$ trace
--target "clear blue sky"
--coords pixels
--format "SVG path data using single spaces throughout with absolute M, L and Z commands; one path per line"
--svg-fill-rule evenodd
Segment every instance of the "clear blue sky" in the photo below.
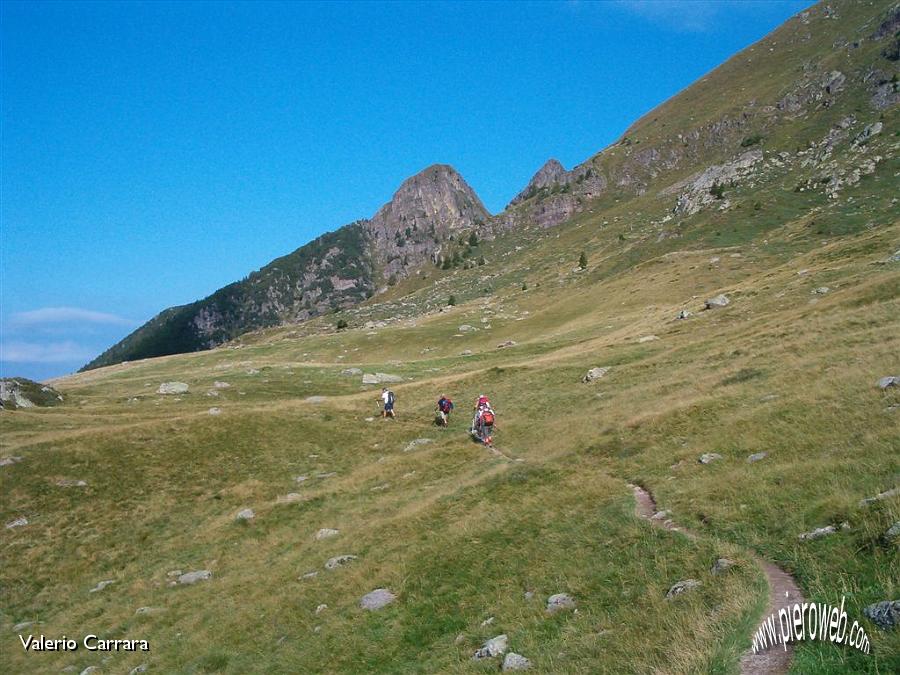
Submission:
M 172 3 L 0 3 L 0 368 L 2 373 L 44 378 L 72 371 L 167 306 L 193 301 L 344 223 L 372 214 L 408 176 L 435 162 L 454 164 L 491 210 L 497 213 L 551 155 L 570 167 L 614 141 L 632 121 L 808 5 L 804 2 L 654 2 L 586 3 Z

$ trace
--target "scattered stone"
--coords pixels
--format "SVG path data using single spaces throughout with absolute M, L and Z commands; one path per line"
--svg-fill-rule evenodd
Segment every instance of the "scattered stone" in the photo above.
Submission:
M 375 418 L 373 417 L 366 417 L 365 420 L 366 422 L 370 422 L 374 421 Z
M 221 414 L 222 413 L 222 409 L 218 407 L 213 407 L 208 410 L 208 414 L 212 416 L 216 416 Z
M 213 385 L 215 389 L 224 389 L 232 387 L 229 383 L 221 381 L 214 381 Z
M 693 579 L 686 579 L 675 583 L 669 590 L 666 595 L 666 599 L 671 599 L 687 591 L 699 587 L 702 583 L 700 581 Z
M 798 539 L 802 541 L 818 539 L 835 533 L 838 530 L 832 525 L 828 525 L 828 526 L 817 528 L 809 532 L 803 533 L 798 536 Z
M 776 394 L 768 394 L 763 396 L 759 399 L 760 401 L 761 402 L 767 402 L 778 399 L 780 395 Z
M 356 555 L 345 554 L 331 558 L 325 563 L 325 568 L 329 570 L 334 570 L 359 558 Z
M 327 609 L 328 609 L 328 605 L 326 604 L 319 604 L 315 610 L 315 614 L 318 615 L 320 614 Z
M 212 577 L 212 572 L 208 570 L 199 570 L 180 575 L 178 578 L 178 583 L 182 585 L 191 585 L 200 581 L 207 580 Z
M 305 573 L 300 577 L 303 579 L 310 579 L 314 578 L 318 576 L 318 571 L 310 571 Z
M 362 375 L 362 384 L 368 384 L 395 383 L 402 382 L 403 378 L 399 376 L 390 374 L 376 372 L 373 374 L 367 373 Z
M 526 591 L 524 594 L 524 599 L 526 600 L 530 600 L 534 598 L 534 592 L 532 591 Z
M 101 591 L 108 586 L 116 582 L 113 580 L 103 580 L 98 583 L 94 588 L 90 589 L 89 593 L 93 593 Z
M 882 500 L 895 496 L 900 495 L 900 487 L 896 487 L 880 493 L 873 497 L 867 498 L 860 501 L 860 506 L 867 506 Z
M 758 452 L 751 455 L 747 457 L 747 463 L 753 463 L 759 461 L 767 457 L 767 452 Z
M 498 350 L 499 349 L 513 347 L 517 345 L 517 342 L 512 340 L 507 340 L 497 345 Z
M 173 394 L 183 394 L 188 392 L 189 388 L 188 384 L 181 382 L 165 382 L 160 385 L 157 391 L 158 394 L 170 395 Z
M 593 382 L 603 377 L 609 372 L 610 368 L 608 367 L 594 367 L 589 370 L 582 379 L 582 383 L 588 383 Z
M 393 602 L 397 598 L 392 592 L 384 588 L 378 588 L 363 596 L 360 600 L 359 605 L 362 609 L 373 611 L 378 610 Z
M 887 542 L 891 543 L 900 538 L 900 521 L 896 521 L 885 533 L 884 538 Z
M 716 256 L 709 258 L 709 263 L 712 264 L 718 264 L 720 261 L 720 257 Z
M 709 464 L 715 461 L 722 459 L 722 455 L 718 453 L 705 453 L 699 457 L 699 462 L 702 464 Z
M 277 497 L 277 503 L 294 503 L 302 500 L 302 495 L 299 493 L 289 493 L 285 495 Z
M 31 621 L 27 621 L 23 622 L 17 624 L 12 627 L 12 632 L 18 632 L 23 631 L 32 626 L 36 623 Z
M 100 667 L 96 666 L 89 666 L 81 671 L 80 675 L 91 675 L 94 673 L 100 673 L 101 671 Z
M 129 670 L 129 675 L 138 675 L 147 671 L 149 666 L 145 663 L 144 663 L 137 666 L 130 671 Z
M 708 310 L 727 306 L 730 302 L 729 298 L 725 294 L 721 294 L 705 301 L 705 305 Z
M 363 374 L 362 370 L 358 368 L 353 367 L 342 370 L 340 374 L 343 376 L 359 376 Z
M 68 479 L 62 479 L 58 481 L 57 480 L 56 485 L 60 487 L 85 487 L 88 485 L 86 481 L 82 480 Z
M 458 330 L 460 333 L 473 332 L 477 330 L 476 328 L 472 326 L 467 324 L 463 324 L 458 327 Z
M 454 641 L 455 645 L 459 645 L 466 641 L 465 635 L 461 633 L 462 634 L 458 634 Z
M 11 529 L 28 525 L 28 521 L 26 517 L 21 517 L 9 522 L 5 525 L 6 529 Z
M 472 659 L 477 661 L 492 658 L 504 654 L 508 646 L 508 635 L 502 634 L 486 641 L 482 646 L 474 652 Z
M 171 578 L 180 576 L 183 574 L 182 570 L 178 569 L 179 570 L 172 570 L 168 572 L 167 573 L 167 577 Z
M 472 350 L 467 349 L 461 352 L 460 351 L 460 356 L 470 356 L 473 354 Z
M 880 389 L 884 390 L 890 387 L 900 387 L 900 376 L 886 376 L 878 379 L 877 385 Z
M 249 375 L 254 375 L 259 374 L 260 371 L 258 369 L 250 368 L 252 369 L 249 369 L 245 372 Z
M 651 516 L 651 520 L 665 520 L 669 518 L 671 514 L 671 510 L 662 510 L 658 511 Z
M 677 316 L 676 318 L 679 320 L 684 320 L 692 316 L 691 312 L 687 310 L 681 310 Z
M 14 464 L 20 462 L 23 458 L 19 456 L 10 456 L 6 457 L 0 458 L 0 466 L 6 466 Z
M 486 619 L 479 624 L 483 627 L 485 627 L 494 623 L 495 619 L 495 617 L 491 616 Z
M 390 483 L 385 483 L 373 487 L 369 490 L 372 491 L 383 491 L 389 488 L 390 487 Z
M 295 477 L 295 482 L 299 484 L 304 482 L 308 480 L 308 476 L 304 475 L 299 476 Z
M 409 452 L 413 450 L 422 445 L 428 444 L 433 442 L 433 439 L 429 438 L 419 438 L 412 441 L 404 448 L 404 452 Z
M 711 573 L 714 575 L 718 575 L 725 571 L 734 566 L 734 561 L 726 558 L 720 558 L 716 560 L 711 569 Z
M 869 605 L 863 610 L 863 614 L 873 622 L 877 626 L 883 630 L 893 629 L 900 624 L 900 600 L 894 600 L 892 601 L 883 601 Z
M 321 472 L 316 474 L 316 478 L 321 479 L 325 479 L 333 477 L 337 475 L 337 473 L 335 472 Z
M 638 339 L 638 343 L 645 343 L 647 342 L 659 340 L 659 337 L 655 335 L 649 335 L 647 336 L 643 336 Z
M 164 612 L 164 608 L 159 608 L 147 606 L 144 606 L 139 608 L 135 611 L 135 615 L 140 616 L 156 614 Z
M 508 652 L 505 656 L 502 666 L 502 671 L 521 671 L 531 669 L 531 664 L 530 660 L 514 652 Z
M 322 528 L 317 531 L 314 538 L 318 541 L 336 536 L 339 534 L 339 530 L 330 528 Z
M 305 397 L 305 402 L 313 404 L 319 404 L 325 402 L 327 399 L 327 397 L 319 395 Z
M 830 288 L 828 287 L 818 287 L 813 290 L 812 293 L 818 295 L 823 295 L 827 294 L 830 290 Z
M 253 510 L 249 508 L 239 511 L 235 518 L 238 520 L 250 520 L 255 518 L 255 514 Z
M 554 614 L 560 611 L 574 609 L 576 605 L 575 601 L 568 593 L 558 593 L 549 597 L 547 603 L 547 611 L 552 614 Z

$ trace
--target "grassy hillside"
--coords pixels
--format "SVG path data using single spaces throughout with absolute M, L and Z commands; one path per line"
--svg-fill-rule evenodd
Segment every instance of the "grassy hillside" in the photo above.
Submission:
M 733 673 L 762 614 L 768 589 L 755 554 L 793 573 L 808 600 L 841 604 L 873 642 L 871 655 L 820 642 L 800 643 L 792 668 L 797 673 L 888 673 L 900 669 L 900 629 L 882 631 L 862 615 L 869 603 L 900 598 L 900 544 L 884 535 L 900 518 L 898 496 L 863 506 L 860 501 L 900 485 L 900 387 L 879 389 L 878 378 L 900 374 L 900 232 L 897 106 L 874 109 L 866 81 L 849 78 L 831 105 L 814 107 L 764 134 L 762 160 L 694 214 L 674 214 L 676 182 L 746 150 L 739 128 L 637 191 L 610 191 L 557 229 L 526 227 L 477 244 L 488 264 L 454 271 L 429 268 L 361 306 L 300 324 L 250 333 L 212 351 L 149 359 L 85 372 L 53 382 L 66 400 L 53 408 L 1 412 L 0 457 L 18 458 L 0 468 L 0 520 L 27 524 L 0 530 L 0 671 L 53 673 L 67 667 L 122 673 L 146 663 L 150 672 L 477 672 L 498 670 L 499 660 L 470 660 L 485 639 L 506 633 L 510 648 L 545 673 Z M 821 5 L 769 38 L 781 45 L 810 31 L 826 61 L 837 35 L 872 35 L 890 6 L 833 3 L 839 18 L 827 17 Z M 150 653 L 23 652 L 17 633 L 147 639 Z M 498 408 L 497 453 L 472 442 L 466 432 L 470 403 L 483 391 Z M 636 516 L 630 483 L 642 484 L 696 539 L 655 527 Z M 377 417 L 379 385 L 363 385 L 353 369 L 398 375 L 398 420 Z M 449 430 L 432 426 L 434 402 L 444 392 L 458 403 Z M 889 69 L 882 41 L 865 39 L 848 53 Z M 397 600 L 375 613 L 359 608 L 360 597 L 376 588 L 390 588 Z M 570 593 L 578 611 L 547 613 L 548 596 Z M 177 584 L 176 571 L 210 570 L 213 577 L 192 585 Z M 680 116 L 700 86 L 660 109 Z M 669 601 L 666 591 L 685 578 L 701 586 Z M 798 535 L 830 524 L 838 530 L 828 537 L 802 542 Z M 157 394 L 161 382 L 187 382 L 186 394 Z M 704 311 L 704 301 L 723 292 L 731 301 L 725 308 Z M 605 377 L 586 385 L 580 378 L 595 365 L 610 368 Z M 723 575 L 710 572 L 721 556 L 737 563 Z M 324 565 L 340 554 L 358 557 L 336 570 Z M 735 59 L 708 77 L 734 77 Z M 786 79 L 764 94 L 778 99 L 789 88 Z M 652 116 L 637 123 L 629 138 L 652 126 Z M 322 527 L 340 530 L 333 538 L 315 538 Z M 705 452 L 722 456 L 708 465 L 697 461 Z M 254 519 L 236 519 L 248 507 Z

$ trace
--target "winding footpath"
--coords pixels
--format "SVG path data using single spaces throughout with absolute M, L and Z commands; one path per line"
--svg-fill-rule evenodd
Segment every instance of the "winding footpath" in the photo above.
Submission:
M 804 599 L 795 581 L 789 574 L 772 563 L 759 557 L 748 551 L 753 560 L 765 573 L 769 589 L 768 601 L 763 619 L 783 608 L 798 602 L 803 603 Z M 793 645 L 788 644 L 786 649 L 780 645 L 775 645 L 760 653 L 754 654 L 751 647 L 742 656 L 740 662 L 740 674 L 745 675 L 782 675 L 788 672 L 793 655 Z M 664 529 L 680 532 L 691 539 L 698 539 L 697 534 L 676 525 L 672 520 L 660 515 L 653 497 L 650 492 L 637 485 L 629 484 L 633 491 L 636 502 L 635 510 L 637 515 Z

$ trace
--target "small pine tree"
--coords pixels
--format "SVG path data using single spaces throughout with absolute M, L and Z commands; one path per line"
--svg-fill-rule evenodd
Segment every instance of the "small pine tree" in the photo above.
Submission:
M 448 303 L 447 301 L 448 306 L 455 306 L 456 304 L 456 300 L 455 295 L 451 294 L 448 299 Z
M 478 265 L 481 266 L 485 265 L 486 263 L 487 262 L 485 257 L 483 256 L 481 256 L 478 261 Z
M 527 291 L 528 288 L 527 283 L 528 282 L 523 282 L 521 289 L 523 291 Z
M 579 268 L 582 269 L 586 269 L 588 262 L 586 254 L 584 251 L 582 251 L 579 258 Z
M 344 319 L 342 318 L 337 321 L 336 327 L 338 331 L 348 328 L 348 322 Z
M 470 247 L 478 247 L 479 241 L 476 232 L 472 231 L 469 237 L 468 243 Z

